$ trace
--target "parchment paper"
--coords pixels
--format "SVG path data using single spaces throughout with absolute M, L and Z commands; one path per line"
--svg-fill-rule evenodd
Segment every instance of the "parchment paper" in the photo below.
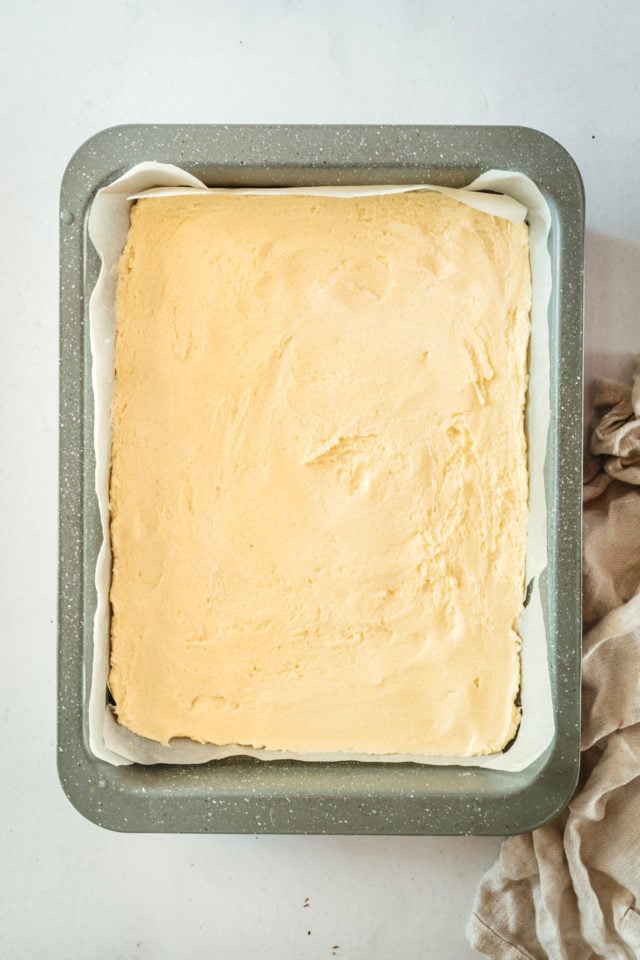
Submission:
M 235 193 L 278 193 L 348 197 L 405 192 L 415 190 L 435 190 L 482 211 L 517 222 L 529 221 L 533 295 L 526 422 L 530 481 L 529 502 L 530 509 L 526 558 L 526 581 L 532 584 L 529 601 L 520 619 L 522 720 L 514 743 L 504 752 L 481 757 L 339 754 L 301 754 L 233 746 L 204 745 L 180 738 L 166 746 L 139 736 L 119 725 L 107 700 L 109 656 L 111 554 L 109 536 L 110 407 L 113 382 L 113 363 L 115 324 L 115 302 L 119 260 L 126 241 L 131 203 L 140 196 L 229 192 L 222 188 L 208 189 L 198 179 L 174 166 L 150 162 L 138 165 L 97 194 L 89 216 L 89 235 L 102 261 L 101 272 L 90 300 L 89 315 L 95 419 L 96 489 L 104 538 L 96 564 L 97 607 L 94 622 L 94 655 L 89 707 L 90 747 L 96 756 L 115 765 L 131 763 L 201 763 L 234 755 L 246 755 L 265 760 L 280 759 L 451 764 L 517 771 L 531 764 L 550 743 L 554 730 L 546 638 L 538 580 L 547 563 L 546 508 L 543 472 L 550 412 L 549 389 L 548 307 L 551 290 L 551 264 L 547 245 L 551 215 L 542 194 L 531 180 L 518 172 L 490 171 L 460 190 L 432 185 L 242 189 Z M 498 195 L 478 192 L 485 190 L 495 191 Z

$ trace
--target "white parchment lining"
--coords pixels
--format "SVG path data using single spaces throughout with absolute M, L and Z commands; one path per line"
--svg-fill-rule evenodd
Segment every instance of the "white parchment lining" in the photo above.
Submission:
M 98 191 L 89 216 L 89 234 L 103 264 L 90 300 L 89 315 L 95 419 L 96 486 L 103 536 L 96 568 L 97 607 L 94 622 L 94 648 L 92 680 L 89 703 L 90 748 L 97 757 L 115 765 L 131 763 L 201 763 L 234 755 L 247 755 L 265 760 L 284 759 L 319 761 L 409 762 L 477 766 L 509 771 L 522 770 L 540 756 L 553 738 L 554 727 L 545 629 L 538 580 L 547 563 L 546 508 L 543 471 L 550 414 L 549 384 L 548 307 L 551 291 L 551 263 L 547 244 L 551 221 L 548 206 L 535 184 L 521 173 L 489 171 L 461 190 L 431 185 L 246 189 L 233 191 L 250 195 L 279 193 L 349 197 L 407 192 L 414 190 L 435 190 L 489 214 L 529 224 L 533 295 L 526 421 L 530 482 L 526 580 L 533 583 L 529 602 L 521 617 L 518 629 L 522 638 L 521 667 L 522 720 L 514 743 L 506 752 L 480 757 L 338 754 L 301 754 L 244 747 L 204 745 L 185 739 L 173 740 L 168 747 L 132 733 L 118 724 L 107 701 L 109 657 L 111 554 L 109 536 L 110 411 L 113 380 L 116 290 L 119 260 L 126 241 L 131 203 L 142 195 L 207 194 L 226 193 L 226 189 L 207 189 L 201 181 L 173 165 L 148 162 L 137 165 L 112 184 Z

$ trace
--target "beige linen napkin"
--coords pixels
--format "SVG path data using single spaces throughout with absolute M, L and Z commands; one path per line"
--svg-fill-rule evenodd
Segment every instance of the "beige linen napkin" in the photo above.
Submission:
M 589 630 L 583 638 L 583 710 L 580 783 L 568 808 L 551 823 L 530 833 L 505 840 L 497 862 L 482 880 L 466 933 L 471 944 L 493 960 L 619 960 L 640 959 L 640 357 L 636 364 L 633 387 L 611 380 L 599 381 L 585 469 L 584 504 L 584 627 Z

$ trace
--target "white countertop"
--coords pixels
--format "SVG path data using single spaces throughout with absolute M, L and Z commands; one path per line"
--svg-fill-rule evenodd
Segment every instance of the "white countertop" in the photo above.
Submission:
M 637 187 L 640 129 L 639 6 L 632 0 L 607 5 L 501 0 L 458 2 L 311 0 L 156 3 L 34 0 L 3 5 L 0 14 L 0 134 L 2 150 L 2 302 L 0 499 L 5 546 L 1 562 L 3 636 L 0 651 L 3 789 L 0 793 L 0 821 L 3 827 L 0 882 L 0 955 L 13 960 L 119 958 L 342 958 L 346 960 L 460 960 L 478 955 L 465 944 L 464 928 L 477 882 L 498 851 L 498 839 L 176 836 L 111 834 L 87 822 L 70 806 L 58 784 L 55 763 L 55 707 L 57 480 L 57 203 L 61 173 L 76 146 L 103 127 L 126 122 L 322 122 L 520 124 L 539 128 L 559 140 L 574 156 L 584 176 L 587 198 L 586 372 L 588 384 L 594 374 L 629 374 L 633 352 L 640 352 L 640 196 Z

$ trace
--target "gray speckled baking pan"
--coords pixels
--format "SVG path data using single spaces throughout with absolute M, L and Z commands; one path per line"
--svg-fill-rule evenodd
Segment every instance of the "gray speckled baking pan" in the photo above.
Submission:
M 173 832 L 381 834 L 509 834 L 527 831 L 547 821 L 569 801 L 578 776 L 580 712 L 582 359 L 584 227 L 584 198 L 580 175 L 573 160 L 559 144 L 538 131 L 519 127 L 429 126 L 181 126 L 132 125 L 107 129 L 86 142 L 71 159 L 62 183 L 60 219 L 60 500 L 58 720 L 58 769 L 63 788 L 78 810 L 95 823 L 118 831 Z M 544 755 L 524 771 L 512 773 L 469 767 L 396 764 L 261 762 L 243 756 L 200 766 L 112 766 L 96 759 L 89 751 L 87 705 L 91 668 L 95 565 L 101 534 L 94 488 L 93 417 L 87 322 L 87 300 L 100 268 L 87 235 L 87 213 L 95 192 L 137 162 L 150 159 L 178 164 L 213 186 L 257 186 L 433 182 L 460 187 L 490 168 L 522 171 L 537 183 L 549 203 L 553 217 L 551 241 L 554 287 L 550 310 L 551 394 L 552 415 L 545 470 L 548 510 L 549 564 L 541 583 L 548 632 L 556 737 Z

